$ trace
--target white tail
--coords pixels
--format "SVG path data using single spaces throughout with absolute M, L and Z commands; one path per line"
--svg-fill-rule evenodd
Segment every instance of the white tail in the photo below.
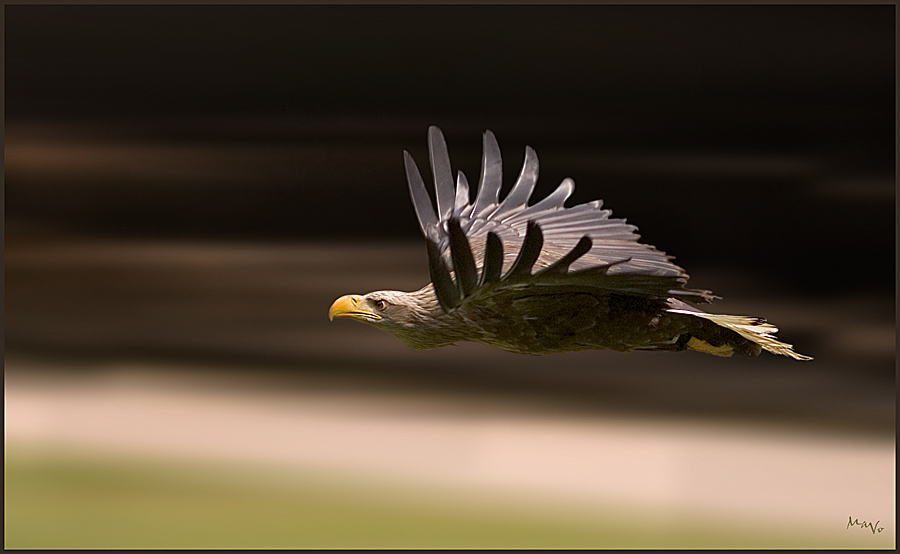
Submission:
M 772 353 L 787 356 L 799 360 L 812 360 L 812 357 L 802 355 L 793 351 L 793 346 L 775 339 L 774 335 L 778 330 L 777 326 L 767 323 L 764 319 L 753 317 L 716 314 L 688 310 L 672 309 L 668 312 L 684 314 L 707 319 L 722 327 L 726 328 L 759 345 L 764 349 Z

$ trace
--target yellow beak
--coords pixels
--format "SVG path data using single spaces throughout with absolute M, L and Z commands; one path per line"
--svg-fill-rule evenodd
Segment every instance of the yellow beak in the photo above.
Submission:
M 329 311 L 329 319 L 332 320 L 336 317 L 341 318 L 352 318 L 357 320 L 370 322 L 382 319 L 382 317 L 374 312 L 363 297 L 359 295 L 347 295 L 339 298 L 333 303 Z

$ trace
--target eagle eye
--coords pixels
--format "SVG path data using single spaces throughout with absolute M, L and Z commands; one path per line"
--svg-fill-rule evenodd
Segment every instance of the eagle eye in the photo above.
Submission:
M 379 300 L 374 300 L 373 303 L 376 309 L 381 310 L 385 308 L 386 304 L 384 300 L 377 299 Z

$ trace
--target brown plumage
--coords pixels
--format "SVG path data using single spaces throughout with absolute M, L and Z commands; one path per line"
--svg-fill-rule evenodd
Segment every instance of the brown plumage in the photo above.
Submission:
M 390 331 L 414 349 L 429 349 L 465 341 L 478 342 L 515 353 L 537 355 L 593 349 L 676 351 L 690 349 L 722 356 L 759 354 L 762 349 L 801 360 L 809 359 L 773 337 L 777 329 L 761 318 L 704 313 L 686 302 L 707 303 L 716 298 L 711 292 L 684 288 L 689 276 L 660 250 L 639 242 L 635 227 L 612 217 L 599 200 L 567 208 L 563 204 L 575 187 L 571 179 L 565 179 L 556 191 L 534 205 L 527 205 L 539 173 L 536 152 L 527 146 L 523 168 L 511 191 L 499 201 L 502 165 L 497 141 L 489 130 L 484 135 L 484 153 L 477 195 L 473 203 L 464 173 L 458 172 L 455 187 L 444 137 L 437 127 L 430 127 L 428 136 L 437 212 L 412 156 L 404 154 L 411 196 L 427 246 L 431 283 L 417 292 L 383 291 L 341 297 L 331 306 L 330 317 L 350 317 Z

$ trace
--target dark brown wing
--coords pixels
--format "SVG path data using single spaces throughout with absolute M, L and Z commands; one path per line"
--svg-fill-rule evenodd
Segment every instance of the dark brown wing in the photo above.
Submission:
M 452 310 L 466 298 L 495 291 L 499 287 L 520 286 L 524 283 L 545 287 L 549 295 L 555 290 L 594 289 L 663 299 L 674 297 L 696 302 L 709 302 L 714 298 L 710 292 L 686 289 L 687 274 L 664 253 L 649 245 L 639 243 L 636 228 L 623 220 L 610 218 L 611 210 L 604 210 L 600 200 L 568 208 L 563 205 L 574 189 L 574 181 L 566 178 L 555 191 L 534 205 L 527 206 L 538 176 L 538 161 L 535 151 L 527 146 L 522 171 L 508 195 L 500 202 L 499 195 L 502 179 L 502 166 L 499 148 L 491 131 L 484 133 L 484 153 L 477 196 L 474 202 L 470 202 L 468 184 L 463 172 L 458 173 L 455 187 L 445 141 L 440 130 L 432 125 L 429 129 L 429 149 L 437 202 L 436 212 L 417 166 L 408 153 L 404 152 L 410 192 L 420 225 L 427 241 L 431 276 L 439 301 L 445 310 Z

